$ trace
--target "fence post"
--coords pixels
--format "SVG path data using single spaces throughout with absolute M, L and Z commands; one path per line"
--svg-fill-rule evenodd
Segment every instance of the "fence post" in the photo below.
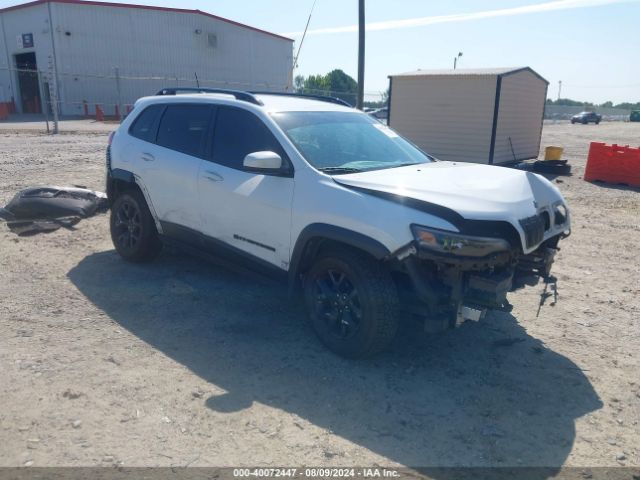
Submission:
M 47 133 L 50 133 L 49 122 L 48 110 L 48 106 L 46 100 L 47 95 L 45 91 L 43 82 L 44 72 L 38 72 L 38 77 L 39 89 L 41 93 L 41 107 L 45 117 L 46 129 Z
M 50 99 L 52 106 L 53 115 L 54 119 L 53 134 L 59 133 L 59 115 L 58 108 L 57 85 L 57 81 L 55 73 L 55 69 L 53 61 L 51 56 L 49 56 L 49 76 L 50 80 L 49 85 L 50 95 Z
M 117 104 L 115 109 L 116 111 L 116 115 L 121 123 L 123 119 L 121 105 L 121 89 L 119 72 L 119 68 L 115 66 L 115 74 L 117 94 Z

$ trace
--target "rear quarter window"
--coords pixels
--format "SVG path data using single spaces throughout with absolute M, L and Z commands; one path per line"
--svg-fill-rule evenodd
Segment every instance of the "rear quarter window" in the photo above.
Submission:
M 151 105 L 142 111 L 134 121 L 129 130 L 130 135 L 142 140 L 154 143 L 159 119 L 165 105 Z

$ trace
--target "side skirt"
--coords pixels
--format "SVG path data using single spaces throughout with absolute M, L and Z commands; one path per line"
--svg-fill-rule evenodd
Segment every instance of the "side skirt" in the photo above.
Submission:
M 250 276 L 259 281 L 278 284 L 283 286 L 287 286 L 288 272 L 280 268 L 226 243 L 186 227 L 167 222 L 161 222 L 163 231 L 161 238 L 164 243 L 192 255 L 241 274 Z

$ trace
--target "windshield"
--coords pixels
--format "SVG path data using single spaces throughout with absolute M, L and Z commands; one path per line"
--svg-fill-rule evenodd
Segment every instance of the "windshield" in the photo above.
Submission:
M 433 158 L 425 154 L 386 126 L 364 114 L 353 112 L 285 112 L 271 114 L 274 119 L 309 163 L 319 170 L 337 174 L 380 169 L 431 162 Z

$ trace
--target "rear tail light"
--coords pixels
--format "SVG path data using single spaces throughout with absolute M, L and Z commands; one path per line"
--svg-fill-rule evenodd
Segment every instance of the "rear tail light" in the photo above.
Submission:
M 115 136 L 115 131 L 111 131 L 108 137 L 108 146 L 111 146 L 113 140 L 114 134 Z

